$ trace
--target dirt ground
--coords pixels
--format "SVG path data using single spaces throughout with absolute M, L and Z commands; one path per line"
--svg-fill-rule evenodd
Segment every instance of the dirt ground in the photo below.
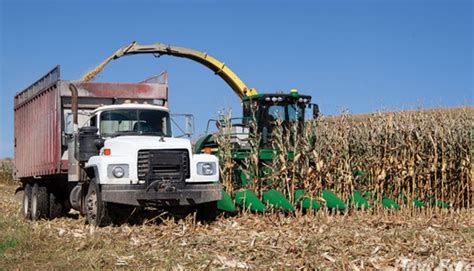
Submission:
M 350 269 L 382 269 L 391 270 L 445 267 L 458 270 L 474 270 L 474 222 L 472 210 L 435 212 L 431 210 L 420 211 L 414 214 L 407 210 L 374 213 L 359 211 L 348 214 L 329 214 L 323 211 L 310 215 L 297 215 L 269 214 L 263 215 L 243 214 L 237 217 L 222 217 L 211 225 L 196 224 L 191 216 L 180 221 L 152 219 L 142 224 L 97 228 L 85 224 L 84 218 L 74 216 L 47 221 L 24 221 L 19 215 L 19 202 L 14 199 L 15 186 L 0 184 L 0 268 L 30 270 L 43 269 L 160 269 L 188 270 L 203 269 L 303 269 L 326 268 L 339 270 Z

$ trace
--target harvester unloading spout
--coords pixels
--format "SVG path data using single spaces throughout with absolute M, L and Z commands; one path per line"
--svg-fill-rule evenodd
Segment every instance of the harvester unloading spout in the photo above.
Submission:
M 253 88 L 248 88 L 242 80 L 229 68 L 224 63 L 205 53 L 195 50 L 187 48 L 178 47 L 157 43 L 150 45 L 140 45 L 134 41 L 132 43 L 119 49 L 102 63 L 82 77 L 81 81 L 91 81 L 97 74 L 101 72 L 106 65 L 113 60 L 127 55 L 142 54 L 152 54 L 158 57 L 162 55 L 167 55 L 185 58 L 195 61 L 207 67 L 224 80 L 232 89 L 239 98 L 242 99 L 246 96 L 256 95 L 257 91 Z

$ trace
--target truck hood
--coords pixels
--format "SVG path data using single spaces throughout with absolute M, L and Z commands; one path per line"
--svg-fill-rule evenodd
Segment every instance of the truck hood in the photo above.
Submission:
M 105 140 L 104 148 L 108 148 L 111 149 L 111 155 L 130 156 L 137 153 L 138 150 L 149 149 L 188 149 L 189 153 L 191 153 L 191 144 L 190 140 L 186 139 L 175 138 L 154 136 L 120 136 L 118 137 L 112 138 Z

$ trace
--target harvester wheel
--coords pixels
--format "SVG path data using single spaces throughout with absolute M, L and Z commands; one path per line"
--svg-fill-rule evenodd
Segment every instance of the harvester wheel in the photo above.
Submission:
M 95 179 L 92 179 L 89 185 L 87 194 L 85 200 L 85 206 L 87 222 L 92 225 L 97 226 L 105 226 L 110 224 L 111 220 L 108 214 L 108 208 L 107 203 L 103 202 L 101 196 L 99 185 L 96 183 Z
M 31 219 L 31 197 L 32 189 L 30 184 L 29 183 L 25 183 L 23 189 L 22 208 L 22 215 L 24 219 Z
M 32 188 L 31 197 L 31 219 L 33 220 L 37 220 L 43 218 L 47 218 L 49 215 L 49 197 L 47 189 L 47 187 L 39 184 L 35 183 Z
M 218 212 L 217 201 L 213 201 L 213 202 L 204 203 L 199 205 L 197 209 L 196 218 L 199 220 L 206 222 L 211 222 L 215 221 L 218 215 Z

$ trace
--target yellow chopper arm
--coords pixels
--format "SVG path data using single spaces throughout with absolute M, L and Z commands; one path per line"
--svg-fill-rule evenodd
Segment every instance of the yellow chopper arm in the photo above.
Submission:
M 257 95 L 257 91 L 253 88 L 248 88 L 238 76 L 229 68 L 223 63 L 208 54 L 191 49 L 178 47 L 157 43 L 150 45 L 140 45 L 134 42 L 129 45 L 121 48 L 94 69 L 83 76 L 81 80 L 86 82 L 91 80 L 111 61 L 126 55 L 139 54 L 154 54 L 155 56 L 168 55 L 190 59 L 195 61 L 207 67 L 222 78 L 233 90 L 239 97 L 241 99 L 246 96 Z

